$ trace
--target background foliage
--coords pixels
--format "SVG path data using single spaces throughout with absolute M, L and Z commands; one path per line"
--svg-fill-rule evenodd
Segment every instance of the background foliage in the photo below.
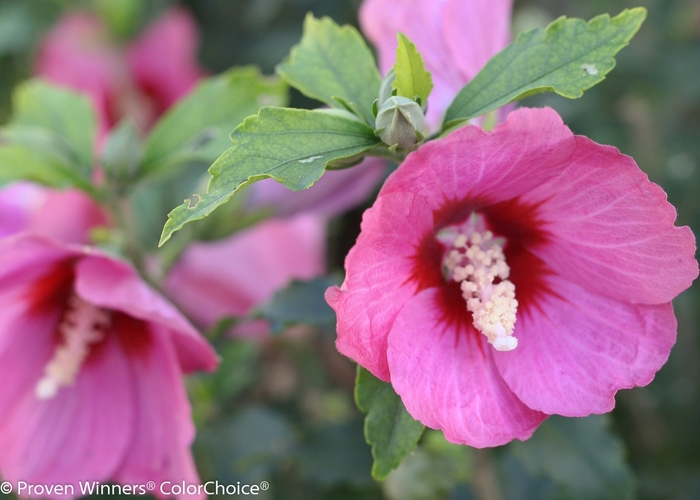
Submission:
M 674 301 L 679 323 L 678 342 L 668 362 L 649 386 L 619 393 L 613 415 L 583 419 L 551 418 L 529 441 L 482 453 L 446 443 L 439 432 L 426 430 L 418 450 L 381 485 L 371 478 L 372 454 L 363 437 L 363 416 L 353 403 L 354 366 L 335 351 L 332 318 L 322 304 L 310 312 L 317 319 L 312 326 L 293 329 L 263 345 L 211 336 L 224 361 L 217 374 L 192 377 L 189 382 L 199 434 L 194 449 L 202 478 L 229 483 L 271 482 L 265 498 L 286 499 L 585 498 L 700 499 L 700 335 L 700 291 L 697 284 Z M 650 178 L 663 186 L 679 213 L 679 221 L 700 233 L 700 23 L 700 2 L 693 0 L 516 0 L 514 30 L 543 26 L 560 15 L 588 19 L 606 11 L 612 14 L 640 5 L 649 9 L 647 20 L 633 42 L 617 56 L 617 66 L 604 81 L 573 102 L 550 94 L 528 98 L 523 105 L 555 107 L 574 131 L 633 156 Z M 195 14 L 201 31 L 200 63 L 216 74 L 236 65 L 258 64 L 269 74 L 300 38 L 304 14 L 327 15 L 339 23 L 355 24 L 359 0 L 187 0 L 182 3 Z M 38 39 L 66 9 L 80 5 L 102 11 L 118 34 L 127 39 L 174 2 L 163 0 L 96 0 L 92 1 L 0 0 L 0 125 L 9 121 L 11 92 L 17 84 L 30 76 Z M 358 231 L 361 208 L 332 222 L 329 261 L 331 269 L 339 269 Z M 289 297 L 280 296 L 277 303 L 262 308 L 259 314 L 274 318 L 281 331 L 289 318 Z M 311 108 L 315 103 L 293 92 L 292 106 Z M 325 285 L 300 289 L 314 300 Z

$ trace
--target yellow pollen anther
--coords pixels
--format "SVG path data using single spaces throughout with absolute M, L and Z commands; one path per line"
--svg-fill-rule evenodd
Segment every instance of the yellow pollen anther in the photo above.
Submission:
M 62 386 L 68 386 L 74 383 L 82 365 L 89 354 L 90 346 L 103 340 L 106 330 L 111 326 L 111 320 L 109 312 L 85 301 L 74 293 L 69 299 L 67 308 L 58 329 L 63 342 L 57 347 L 52 358 L 45 367 L 43 377 L 36 383 L 35 394 L 38 399 L 50 399 L 54 397 Z
M 499 351 L 510 351 L 517 347 L 518 341 L 513 335 L 518 303 L 515 297 L 515 285 L 508 280 L 510 269 L 505 260 L 502 240 L 495 239 L 490 231 L 479 232 L 472 224 L 473 232 L 468 236 L 460 233 L 456 237 L 445 259 L 444 264 L 454 281 L 459 282 L 467 308 L 472 314 L 474 327 L 487 337 L 488 341 Z

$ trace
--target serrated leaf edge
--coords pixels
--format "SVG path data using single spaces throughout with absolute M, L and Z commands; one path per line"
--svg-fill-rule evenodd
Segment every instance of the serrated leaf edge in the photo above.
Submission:
M 546 41 L 547 37 L 553 34 L 558 25 L 563 25 L 567 22 L 582 23 L 588 28 L 593 24 L 605 19 L 612 23 L 628 14 L 636 15 L 640 13 L 641 15 L 635 28 L 631 32 L 629 36 L 616 52 L 610 56 L 614 60 L 611 68 L 600 74 L 602 80 L 615 67 L 616 63 L 614 56 L 626 46 L 639 29 L 647 14 L 646 7 L 636 7 L 631 9 L 625 9 L 613 18 L 607 13 L 596 16 L 587 22 L 581 19 L 562 16 L 551 23 L 544 29 L 537 28 L 518 34 L 514 43 L 527 36 L 533 36 L 537 33 L 543 33 L 542 41 Z M 552 92 L 567 98 L 578 98 L 582 96 L 583 92 L 599 82 L 595 82 L 590 86 L 581 89 L 577 95 L 568 95 L 558 92 L 555 87 L 547 86 L 540 87 L 522 92 L 513 97 L 507 104 L 537 93 Z M 477 116 L 484 114 L 498 108 L 490 109 L 486 106 L 466 117 L 447 119 L 449 115 L 449 107 L 442 127 L 444 131 Z M 564 64 L 553 69 L 547 73 L 539 75 L 537 80 L 570 64 L 575 61 L 569 61 Z M 499 77 L 504 72 L 502 71 L 493 76 L 492 81 Z M 597 50 L 602 44 L 591 50 Z M 508 50 L 509 46 L 502 50 Z M 484 88 L 489 88 L 486 84 Z

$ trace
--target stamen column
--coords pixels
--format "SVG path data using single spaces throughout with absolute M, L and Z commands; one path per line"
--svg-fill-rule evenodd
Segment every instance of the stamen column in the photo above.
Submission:
M 513 335 L 518 302 L 515 298 L 515 285 L 508 280 L 510 269 L 506 262 L 503 250 L 504 240 L 495 239 L 490 231 L 478 231 L 474 229 L 467 235 L 462 232 L 458 233 L 444 261 L 445 266 L 454 281 L 459 282 L 467 308 L 472 314 L 474 327 L 486 336 L 497 351 L 510 351 L 517 347 L 518 341 Z

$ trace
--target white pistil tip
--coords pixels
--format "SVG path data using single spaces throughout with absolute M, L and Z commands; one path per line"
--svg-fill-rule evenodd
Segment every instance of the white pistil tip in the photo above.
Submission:
M 493 343 L 494 348 L 499 351 L 510 351 L 516 348 L 518 344 L 518 340 L 514 336 L 510 335 L 508 336 L 496 337 Z
M 499 238 L 495 239 L 490 231 L 480 232 L 474 229 L 469 235 L 459 234 L 454 241 L 453 248 L 446 258 L 446 267 L 452 271 L 452 279 L 459 282 L 467 308 L 472 314 L 474 327 L 487 337 L 488 341 L 499 351 L 509 351 L 517 348 L 518 340 L 513 335 L 518 302 L 515 298 L 515 285 L 507 279 L 510 273 L 503 251 L 503 240 Z M 493 284 L 497 278 L 499 283 Z
M 37 383 L 35 387 L 35 394 L 38 399 L 45 400 L 55 397 L 61 387 L 73 384 L 85 360 L 89 354 L 91 344 L 100 343 L 111 323 L 111 319 L 108 312 L 96 306 L 85 301 L 74 294 L 69 299 L 68 306 L 58 327 L 62 342 L 55 350 L 53 356 L 44 369 L 44 375 Z
M 38 399 L 43 400 L 51 399 L 57 394 L 58 390 L 58 386 L 57 381 L 53 379 L 46 376 L 44 378 L 40 379 L 35 388 L 35 394 Z

